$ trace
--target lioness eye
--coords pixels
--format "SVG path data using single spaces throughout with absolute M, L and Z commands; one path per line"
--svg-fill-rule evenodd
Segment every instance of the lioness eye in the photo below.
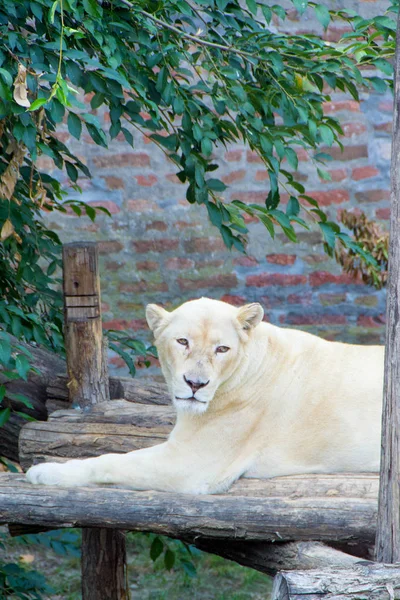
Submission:
M 176 340 L 178 343 L 184 346 L 188 346 L 189 343 L 187 339 L 183 338 L 180 338 Z
M 219 346 L 216 348 L 216 352 L 219 353 L 225 353 L 229 351 L 230 349 L 229 347 L 225 346 Z

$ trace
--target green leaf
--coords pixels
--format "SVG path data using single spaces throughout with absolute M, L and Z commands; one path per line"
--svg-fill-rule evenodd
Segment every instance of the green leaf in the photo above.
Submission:
M 11 88 L 13 81 L 11 74 L 5 69 L 4 68 L 0 68 L 0 75 L 7 85 Z
M 161 555 L 164 549 L 164 545 L 161 539 L 158 536 L 153 539 L 150 549 L 150 557 L 154 562 Z
M 48 16 L 48 20 L 50 24 L 54 24 L 55 12 L 59 4 L 60 0 L 55 0 L 50 9 Z
M 390 63 L 386 60 L 382 58 L 378 58 L 373 61 L 373 64 L 384 73 L 389 76 L 393 76 L 393 67 L 391 63 Z
M 4 426 L 7 421 L 9 420 L 11 412 L 11 409 L 8 407 L 0 411 L 0 427 Z
M 308 6 L 308 0 L 292 0 L 293 4 L 300 16 L 304 13 Z
M 21 354 L 17 354 L 15 361 L 17 371 L 21 378 L 25 380 L 27 379 L 27 374 L 31 367 L 31 366 L 28 360 L 25 355 Z
M 318 222 L 319 226 L 321 230 L 325 241 L 328 246 L 332 249 L 334 249 L 336 241 L 336 235 L 330 223 L 326 223 Z
M 315 11 L 317 18 L 324 28 L 325 29 L 327 28 L 330 22 L 331 17 L 328 9 L 325 5 L 319 4 L 318 3 L 315 7 Z
M 300 210 L 300 205 L 298 199 L 293 196 L 290 196 L 286 211 L 286 213 L 289 217 L 292 216 L 296 216 L 299 214 Z
M 9 336 L 0 338 L 0 364 L 7 366 L 11 357 L 11 346 Z
M 322 140 L 326 145 L 330 146 L 333 144 L 334 140 L 334 135 L 331 128 L 326 125 L 321 124 L 323 125 L 320 125 L 319 130 Z
M 165 568 L 170 571 L 173 567 L 175 563 L 175 554 L 172 550 L 168 548 L 165 553 L 164 558 L 164 562 Z
M 222 192 L 227 189 L 227 187 L 221 180 L 213 178 L 206 180 L 206 184 L 209 189 L 213 191 L 220 192 Z
M 37 98 L 30 106 L 28 109 L 30 111 L 34 111 L 41 107 L 47 103 L 47 99 L 45 98 Z
M 246 0 L 246 4 L 250 12 L 254 15 L 258 14 L 257 13 L 257 4 L 255 0 Z

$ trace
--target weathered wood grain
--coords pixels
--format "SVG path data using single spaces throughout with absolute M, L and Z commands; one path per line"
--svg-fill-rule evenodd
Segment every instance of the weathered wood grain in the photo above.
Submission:
M 225 495 L 197 496 L 149 491 L 141 492 L 111 488 L 63 488 L 29 485 L 22 475 L 2 474 L 0 478 L 0 523 L 13 522 L 54 527 L 102 527 L 154 532 L 190 541 L 210 538 L 231 540 L 273 541 L 314 540 L 371 543 L 375 537 L 377 499 L 371 497 L 371 488 L 363 476 L 353 476 L 353 497 L 336 495 L 335 490 L 340 490 L 342 483 L 341 476 L 330 476 L 324 495 L 312 494 L 313 477 L 296 477 L 297 482 L 301 481 L 301 488 L 309 490 L 308 494 L 303 496 L 295 492 L 288 496 L 286 491 L 294 487 L 289 478 L 277 478 L 273 480 L 242 480 L 236 484 Z M 276 496 L 278 488 L 283 495 Z M 371 484 L 371 475 L 366 478 Z
M 98 249 L 96 243 L 71 243 L 63 246 L 63 281 L 64 303 L 64 332 L 67 362 L 68 392 L 70 403 L 84 409 L 106 402 L 110 399 L 108 381 L 108 370 L 105 347 L 103 343 L 101 311 L 100 282 L 98 266 Z M 101 528 L 83 530 L 81 550 L 82 558 L 82 600 L 125 600 L 128 596 L 126 580 L 126 557 L 125 538 L 123 532 Z
M 400 107 L 400 12 L 398 16 L 395 65 L 394 118 L 391 164 L 391 206 L 389 252 L 389 271 L 387 297 L 387 316 L 383 405 L 382 428 L 381 481 L 379 496 L 379 511 L 376 544 L 376 559 L 381 562 L 400 562 Z
M 359 562 L 350 569 L 334 568 L 317 570 L 284 572 L 280 573 L 275 577 L 271 600 L 394 600 L 400 598 L 400 565 L 388 565 L 376 563 Z

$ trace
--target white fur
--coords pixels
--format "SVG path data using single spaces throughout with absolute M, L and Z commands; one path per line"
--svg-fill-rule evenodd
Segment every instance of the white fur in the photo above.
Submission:
M 112 484 L 141 490 L 148 489 L 197 493 L 214 493 L 225 490 L 239 477 L 267 477 L 305 473 L 379 471 L 381 410 L 383 379 L 383 347 L 351 345 L 325 341 L 311 334 L 261 323 L 263 313 L 259 304 L 253 304 L 239 309 L 222 302 L 203 298 L 186 303 L 171 313 L 155 305 L 147 307 L 148 322 L 154 333 L 164 375 L 177 411 L 177 423 L 166 443 L 122 455 L 116 454 L 58 464 L 51 463 L 34 466 L 27 473 L 28 480 L 37 484 L 73 485 Z M 192 389 L 186 381 L 207 384 L 196 390 L 192 400 Z M 228 352 L 216 351 L 219 347 L 230 347 Z M 187 347 L 176 340 L 188 340 Z

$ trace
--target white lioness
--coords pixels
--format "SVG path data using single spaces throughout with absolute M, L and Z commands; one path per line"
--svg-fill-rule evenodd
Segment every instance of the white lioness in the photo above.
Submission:
M 148 305 L 146 313 L 148 324 L 153 331 L 164 375 L 177 411 L 177 422 L 167 442 L 125 454 L 111 454 L 83 460 L 73 460 L 63 464 L 48 463 L 32 467 L 26 475 L 31 483 L 73 486 L 112 484 L 141 490 L 150 489 L 204 494 L 224 491 L 241 476 L 266 478 L 281 475 L 379 470 L 381 409 L 383 378 L 383 347 L 351 345 L 326 341 L 305 332 L 279 328 L 263 322 L 263 308 L 257 303 L 237 308 L 223 302 L 204 298 L 188 302 L 170 313 L 156 305 Z

